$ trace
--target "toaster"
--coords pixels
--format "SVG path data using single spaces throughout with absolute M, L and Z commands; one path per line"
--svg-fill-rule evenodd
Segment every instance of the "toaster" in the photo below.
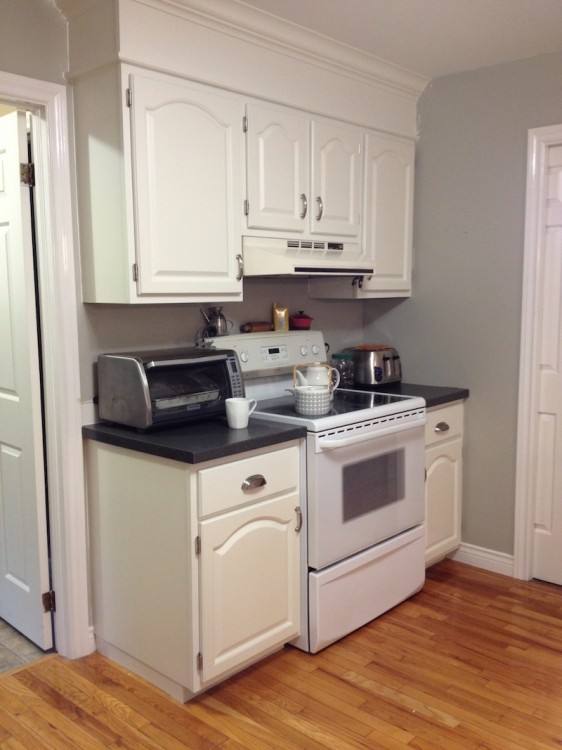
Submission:
M 402 378 L 402 373 L 400 357 L 396 349 L 383 344 L 364 344 L 346 349 L 345 351 L 351 353 L 353 357 L 354 373 L 354 381 L 356 385 L 364 385 L 373 386 L 396 382 L 400 382 Z

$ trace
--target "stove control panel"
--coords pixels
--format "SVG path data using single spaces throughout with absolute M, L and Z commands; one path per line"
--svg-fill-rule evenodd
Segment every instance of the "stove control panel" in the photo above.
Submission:
M 311 364 L 326 361 L 327 357 L 326 349 L 323 335 L 321 331 L 292 331 L 290 332 L 272 332 L 230 335 L 205 339 L 205 345 L 223 349 L 234 349 L 238 354 L 242 370 L 244 374 L 261 372 L 265 375 L 267 371 L 291 370 L 294 366 Z

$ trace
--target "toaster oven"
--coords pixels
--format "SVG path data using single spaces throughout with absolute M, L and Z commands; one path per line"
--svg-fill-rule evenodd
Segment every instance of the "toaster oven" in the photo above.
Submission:
M 239 360 L 235 351 L 226 349 L 214 349 L 185 348 L 131 353 L 102 354 L 98 358 L 98 397 L 99 415 L 101 419 L 141 429 L 147 429 L 175 424 L 225 413 L 225 399 L 232 397 L 244 396 L 244 385 Z

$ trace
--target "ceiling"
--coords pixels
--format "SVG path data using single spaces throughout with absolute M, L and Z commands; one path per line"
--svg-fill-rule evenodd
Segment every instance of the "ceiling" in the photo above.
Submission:
M 430 78 L 562 50 L 562 0 L 244 0 L 248 4 L 372 54 Z

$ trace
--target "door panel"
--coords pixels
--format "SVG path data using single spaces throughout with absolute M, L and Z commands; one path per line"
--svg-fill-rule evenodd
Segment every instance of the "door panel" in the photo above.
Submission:
M 242 177 L 242 132 L 243 102 L 233 95 L 165 76 L 135 74 L 129 81 L 133 92 L 132 135 L 136 244 L 139 269 L 138 288 L 140 294 L 241 295 L 236 256 L 241 253 Z
M 550 147 L 548 155 L 547 198 L 544 214 L 546 221 L 543 243 L 539 249 L 539 264 L 541 280 L 538 359 L 536 363 L 539 391 L 537 407 L 534 422 L 534 438 L 536 449 L 534 469 L 534 521 L 533 576 L 562 586 L 562 147 Z
M 29 188 L 20 183 L 20 162 L 27 162 L 26 115 L 22 112 L 13 112 L 0 118 L 0 349 L 2 353 L 0 360 L 0 616 L 42 648 L 52 648 L 51 615 L 43 612 L 41 594 L 49 589 L 49 581 L 39 362 Z
M 375 274 L 364 281 L 364 290 L 387 291 L 408 291 L 411 287 L 411 273 L 414 172 L 414 144 L 372 133 L 368 133 L 367 140 L 364 223 L 365 227 L 365 247 L 374 265 Z
M 462 466 L 462 439 L 455 440 L 432 447 L 426 450 L 426 545 L 426 560 L 430 563 L 444 556 L 458 547 L 460 543 L 461 522 Z
M 338 125 L 324 120 L 314 120 L 312 124 L 312 172 L 313 198 L 310 208 L 312 233 L 359 238 L 360 222 L 361 167 L 362 131 L 351 126 Z
M 306 116 L 282 108 L 253 103 L 248 105 L 247 158 L 247 176 L 249 207 L 248 228 L 301 232 L 306 229 L 309 195 L 309 121 Z
M 270 649 L 291 640 L 299 634 L 299 547 L 299 534 L 295 532 L 296 518 L 295 508 L 299 505 L 298 494 L 291 494 L 202 521 L 200 525 L 201 549 L 200 561 L 201 579 L 200 595 L 201 609 L 201 638 L 203 661 L 202 679 L 205 683 Z

